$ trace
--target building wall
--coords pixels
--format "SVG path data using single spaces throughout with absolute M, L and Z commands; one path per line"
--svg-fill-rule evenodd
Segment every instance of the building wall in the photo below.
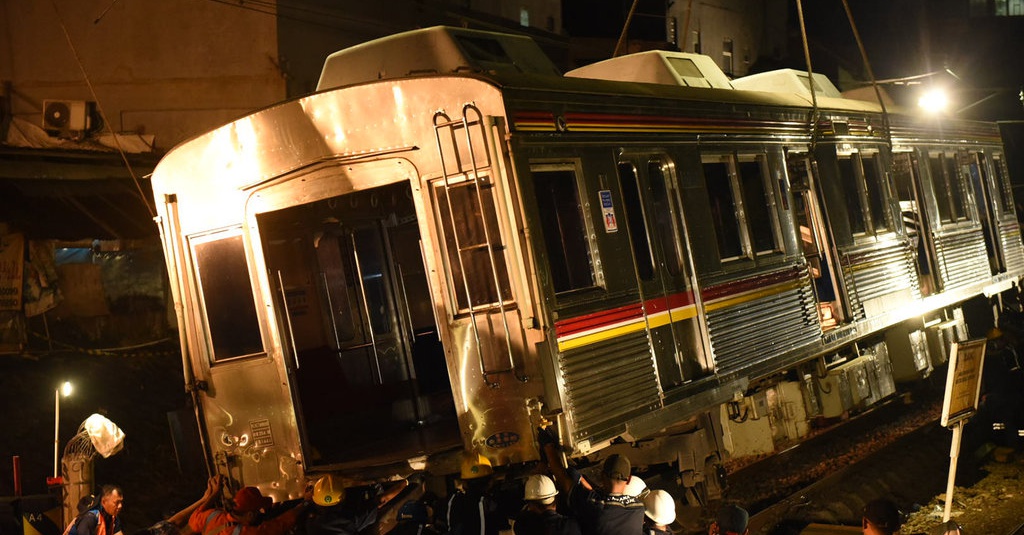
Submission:
M 257 108 L 285 98 L 285 81 L 277 65 L 277 24 L 274 16 L 216 2 L 189 0 L 132 1 L 88 0 L 55 0 L 57 12 L 49 1 L 0 0 L 0 80 L 9 81 L 12 115 L 41 125 L 44 99 L 98 100 L 113 131 L 132 131 L 155 135 L 157 149 L 166 150 L 179 142 Z M 93 97 L 82 73 L 83 68 L 96 93 Z M 65 37 L 62 20 L 71 42 Z
M 681 51 L 702 53 L 714 58 L 726 73 L 733 77 L 745 76 L 760 56 L 779 60 L 786 52 L 787 4 L 784 0 L 698 0 L 691 2 L 675 2 L 668 8 L 669 38 Z M 725 39 L 732 40 L 731 64 L 725 57 Z

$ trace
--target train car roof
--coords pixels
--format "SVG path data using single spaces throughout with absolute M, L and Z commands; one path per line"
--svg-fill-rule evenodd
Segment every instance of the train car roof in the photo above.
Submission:
M 370 41 L 333 53 L 326 59 L 317 88 L 318 91 L 372 81 L 421 75 L 498 72 L 524 73 L 559 76 L 560 71 L 536 43 L 526 36 L 443 26 L 436 26 L 401 33 Z

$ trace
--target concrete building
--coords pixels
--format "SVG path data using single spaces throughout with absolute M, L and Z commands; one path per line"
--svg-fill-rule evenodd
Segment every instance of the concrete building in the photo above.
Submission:
M 667 40 L 675 45 L 681 51 L 705 54 L 715 59 L 726 74 L 732 77 L 740 77 L 749 74 L 751 67 L 760 57 L 778 61 L 787 53 L 787 10 L 789 3 L 783 0 L 688 0 L 671 2 L 667 9 Z

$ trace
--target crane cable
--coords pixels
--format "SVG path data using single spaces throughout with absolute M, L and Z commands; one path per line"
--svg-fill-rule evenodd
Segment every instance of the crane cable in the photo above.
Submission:
M 889 117 L 886 106 L 883 99 L 879 85 L 876 79 L 858 30 L 851 10 L 849 6 L 848 0 L 842 0 L 843 5 L 861 55 L 864 66 L 871 80 L 882 114 L 883 127 L 885 128 L 886 141 L 891 149 L 892 143 Z
M 810 118 L 811 141 L 809 153 L 813 155 L 818 137 L 818 127 L 819 111 L 817 101 L 811 60 L 804 16 L 802 5 L 802 0 L 795 0 L 797 9 L 804 53 L 808 76 L 808 84 L 811 95 L 812 107 Z
M 96 108 L 105 126 L 111 134 L 123 162 L 136 188 L 140 200 L 145 207 L 151 218 L 155 218 L 156 214 L 153 207 L 149 204 L 143 191 L 141 184 L 128 159 L 125 151 L 120 141 L 118 134 L 113 131 L 111 124 L 108 120 L 92 83 L 86 71 L 56 4 L 56 0 L 51 0 L 51 4 L 69 47 L 83 76 L 85 82 L 93 99 L 96 103 Z

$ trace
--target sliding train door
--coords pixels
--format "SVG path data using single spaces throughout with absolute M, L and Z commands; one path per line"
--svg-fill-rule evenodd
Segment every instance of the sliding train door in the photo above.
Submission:
M 324 187 L 311 201 L 292 204 L 309 186 L 277 185 L 277 206 L 256 215 L 265 266 L 274 296 L 278 320 L 308 464 L 314 467 L 379 466 L 403 460 L 459 442 L 446 365 L 433 316 L 421 250 L 418 222 L 409 181 L 348 192 L 345 180 L 322 180 Z

